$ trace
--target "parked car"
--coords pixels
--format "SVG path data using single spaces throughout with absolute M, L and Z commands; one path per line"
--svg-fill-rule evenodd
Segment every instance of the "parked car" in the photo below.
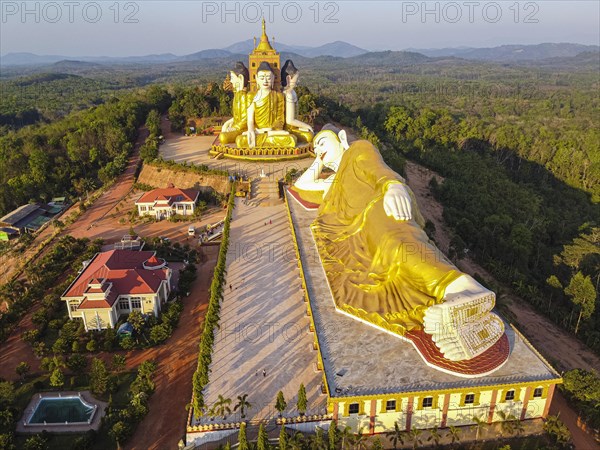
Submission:
M 188 235 L 193 236 L 195 236 L 195 227 L 192 225 L 190 225 L 188 229 Z

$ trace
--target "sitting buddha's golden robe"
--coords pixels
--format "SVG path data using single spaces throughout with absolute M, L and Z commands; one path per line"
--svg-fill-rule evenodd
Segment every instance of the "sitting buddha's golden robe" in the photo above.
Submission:
M 242 132 L 247 130 L 247 109 L 252 99 L 249 95 L 246 90 L 235 91 L 232 103 L 233 123 L 231 131 L 224 131 L 219 134 L 219 139 L 222 144 L 234 143 L 237 136 L 239 136 Z
M 355 142 L 345 151 L 331 187 L 318 210 L 318 216 L 311 226 L 337 308 L 394 333 L 401 335 L 412 329 L 422 327 L 424 313 L 427 308 L 442 301 L 447 285 L 462 275 L 430 241 L 422 227 L 424 222 L 411 191 L 413 219 L 409 221 L 398 221 L 386 215 L 383 205 L 384 194 L 390 183 L 404 183 L 403 179 L 386 165 L 377 149 L 369 141 L 362 140 Z
M 285 99 L 282 93 L 270 90 L 270 94 L 258 100 L 252 100 L 255 106 L 254 111 L 254 118 L 255 128 L 270 128 L 274 131 L 279 131 L 283 132 L 285 117 L 284 113 L 285 103 Z M 260 133 L 256 132 L 256 147 L 296 147 L 296 139 L 294 135 L 288 133 L 281 135 L 270 136 L 266 133 Z M 237 147 L 248 147 L 248 140 L 246 135 L 239 135 L 235 140 Z M 247 106 L 250 106 L 250 101 Z

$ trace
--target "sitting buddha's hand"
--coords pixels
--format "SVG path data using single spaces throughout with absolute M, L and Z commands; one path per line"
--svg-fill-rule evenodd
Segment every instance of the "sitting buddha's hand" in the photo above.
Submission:
M 248 130 L 247 133 L 248 146 L 253 149 L 256 145 L 256 134 L 255 130 Z
M 398 184 L 391 184 L 388 188 L 384 195 L 383 201 L 383 205 L 385 213 L 397 220 L 411 220 L 412 216 L 411 197 L 405 185 L 397 183 Z

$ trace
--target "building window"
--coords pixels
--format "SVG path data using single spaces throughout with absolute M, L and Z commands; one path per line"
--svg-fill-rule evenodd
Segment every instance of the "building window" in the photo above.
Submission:
M 349 406 L 349 414 L 358 414 L 359 412 L 359 404 L 357 403 L 351 403 Z
M 543 392 L 543 388 L 539 387 L 537 388 L 535 388 L 533 394 L 533 398 L 538 398 L 542 397 Z
M 424 408 L 428 408 L 433 406 L 433 397 L 424 397 L 422 401 L 422 407 Z
M 468 404 L 473 404 L 475 400 L 475 394 L 466 394 L 465 397 L 465 402 L 464 400 L 465 405 Z
M 71 312 L 73 312 L 77 311 L 78 307 L 78 303 L 70 303 L 69 306 Z
M 177 204 L 177 209 L 179 210 L 183 210 L 184 206 L 185 205 L 179 204 Z
M 127 300 L 120 300 L 118 306 L 120 311 L 129 311 L 129 301 Z
M 396 409 L 396 400 L 388 400 L 386 403 L 386 411 L 395 411 Z
M 252 67 L 255 67 L 256 65 L 256 64 L 254 61 L 252 64 Z
M 139 298 L 131 298 L 131 304 L 132 310 L 141 310 L 141 299 Z
M 506 392 L 505 397 L 505 401 L 510 401 L 514 400 L 515 396 L 515 392 L 514 390 L 510 390 Z

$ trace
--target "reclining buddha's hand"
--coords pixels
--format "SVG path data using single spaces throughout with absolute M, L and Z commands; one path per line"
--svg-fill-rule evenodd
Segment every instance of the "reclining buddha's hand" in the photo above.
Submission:
M 383 205 L 385 213 L 397 220 L 411 220 L 412 216 L 411 197 L 406 186 L 399 183 L 395 183 L 388 186 L 383 198 Z

